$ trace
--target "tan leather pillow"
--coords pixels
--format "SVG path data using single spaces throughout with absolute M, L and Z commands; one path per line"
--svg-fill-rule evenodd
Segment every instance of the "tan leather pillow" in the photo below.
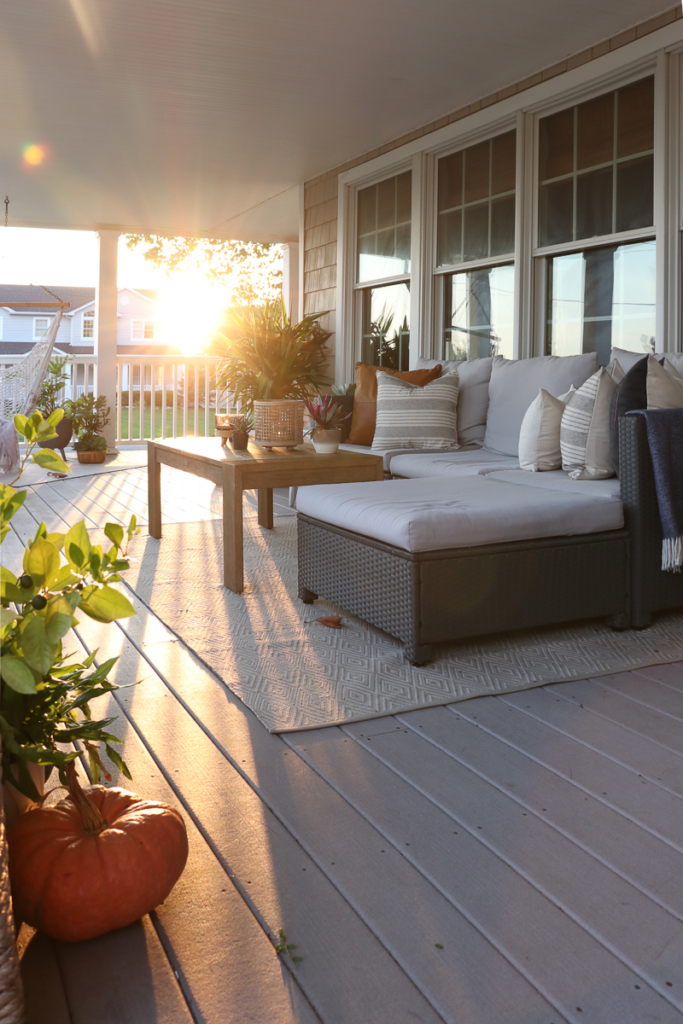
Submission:
M 376 374 L 379 370 L 418 386 L 424 386 L 439 377 L 442 368 L 441 363 L 433 368 L 401 372 L 356 362 L 356 383 L 351 428 L 348 443 L 358 445 L 371 446 L 374 438 L 376 420 L 377 386 Z

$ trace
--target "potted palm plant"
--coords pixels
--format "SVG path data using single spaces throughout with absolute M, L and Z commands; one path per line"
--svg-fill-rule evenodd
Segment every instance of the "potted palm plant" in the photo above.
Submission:
M 327 359 L 326 346 L 330 333 L 322 329 L 319 322 L 324 313 L 309 314 L 297 323 L 292 323 L 281 300 L 250 307 L 242 314 L 233 314 L 236 327 L 235 335 L 230 341 L 225 337 L 226 351 L 218 371 L 217 388 L 230 393 L 234 402 L 254 415 L 255 442 L 266 447 L 294 446 L 303 440 L 303 400 L 319 389 L 323 381 L 323 370 Z
M 43 382 L 37 408 L 42 414 L 45 420 L 58 408 L 62 408 L 64 403 L 59 398 L 69 380 L 69 376 L 63 372 L 67 362 L 67 357 L 52 359 L 48 366 L 48 372 Z M 54 450 L 59 448 L 63 459 L 67 459 L 64 450 L 71 440 L 73 429 L 70 417 L 64 416 L 55 427 L 56 436 L 52 439 L 38 442 L 40 447 Z
M 76 439 L 72 447 L 76 450 L 79 463 L 104 463 L 108 444 L 102 432 L 110 422 L 109 414 L 110 409 L 104 396 L 95 397 L 91 394 L 85 394 L 74 401 L 67 403 L 67 411 L 71 418 Z

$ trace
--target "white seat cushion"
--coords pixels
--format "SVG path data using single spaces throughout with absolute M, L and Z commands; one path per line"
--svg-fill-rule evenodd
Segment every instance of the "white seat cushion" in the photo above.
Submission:
M 448 477 L 457 477 L 469 475 L 478 475 L 489 472 L 494 469 L 513 469 L 519 466 L 517 459 L 502 456 L 481 448 L 473 450 L 452 452 L 428 453 L 394 454 L 391 463 L 391 475 L 405 478 Z
M 414 552 L 477 546 L 548 537 L 587 534 L 622 528 L 623 510 L 620 500 L 569 494 L 496 481 L 486 477 L 466 477 L 458 479 L 433 479 L 427 487 L 420 479 L 349 484 L 321 485 L 300 488 L 297 503 L 299 512 L 332 525 Z
M 513 469 L 509 470 L 493 470 L 486 478 L 503 482 L 544 489 L 559 491 L 568 495 L 584 495 L 605 499 L 620 498 L 620 481 L 616 477 L 600 480 L 572 480 L 565 471 L 559 470 L 532 474 L 523 470 Z

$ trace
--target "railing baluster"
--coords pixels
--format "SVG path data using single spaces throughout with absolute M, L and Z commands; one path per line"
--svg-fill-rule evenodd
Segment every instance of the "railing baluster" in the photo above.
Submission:
M 116 398 L 116 441 L 118 442 L 121 438 L 121 395 L 122 389 L 121 385 L 122 377 L 122 370 L 121 366 L 117 361 L 117 375 Z
M 163 363 L 161 369 L 162 402 L 161 400 L 162 413 L 161 436 L 162 440 L 166 438 L 166 402 L 167 398 L 166 389 L 166 364 Z
M 183 436 L 188 437 L 188 417 L 189 395 L 188 391 L 189 387 L 189 375 L 187 361 L 182 364 L 183 368 Z
M 200 436 L 199 425 L 199 379 L 197 362 L 195 361 L 193 366 L 194 376 L 194 414 L 193 433 L 196 437 Z

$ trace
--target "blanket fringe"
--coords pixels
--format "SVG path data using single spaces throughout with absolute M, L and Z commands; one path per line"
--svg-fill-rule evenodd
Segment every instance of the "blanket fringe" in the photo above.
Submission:
M 662 548 L 662 570 L 670 572 L 681 572 L 683 565 L 683 536 L 679 536 L 674 538 L 664 538 Z

